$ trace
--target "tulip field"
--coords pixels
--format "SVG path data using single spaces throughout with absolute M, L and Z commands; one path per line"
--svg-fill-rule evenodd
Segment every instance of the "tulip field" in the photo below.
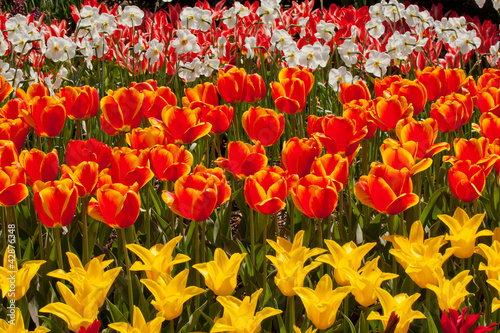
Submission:
M 281 4 L 279 0 L 211 4 L 199 1 L 193 8 L 158 0 L 152 11 L 133 5 L 111 5 L 92 0 L 52 1 L 54 13 L 28 9 L 26 1 L 15 0 L 0 16 L 0 280 L 0 333 L 53 332 L 97 333 L 222 332 L 252 333 L 259 332 L 384 332 L 477 333 L 499 330 L 500 316 L 500 33 L 497 24 L 443 10 L 441 4 L 426 8 L 389 0 L 366 6 L 315 5 L 313 0 Z M 488 1 L 500 13 L 500 0 L 475 0 L 480 8 Z

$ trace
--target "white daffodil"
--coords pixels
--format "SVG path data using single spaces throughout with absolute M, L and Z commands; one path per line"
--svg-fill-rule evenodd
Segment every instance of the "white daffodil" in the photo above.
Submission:
M 161 52 L 163 51 L 164 45 L 157 40 L 158 39 L 154 39 L 149 43 L 149 47 L 147 50 L 145 54 L 146 58 L 153 64 L 157 62 L 159 60 Z
M 196 52 L 194 53 L 200 52 L 200 48 L 198 44 L 197 45 L 197 40 L 196 36 L 192 34 L 189 30 L 185 29 L 180 29 L 176 31 L 176 36 L 177 38 L 173 40 L 171 44 L 175 49 L 176 54 L 184 54 L 190 52 Z
M 120 24 L 124 25 L 128 27 L 137 27 L 141 25 L 144 16 L 144 12 L 138 7 L 134 5 L 132 6 L 127 6 L 124 8 L 119 20 Z
M 384 34 L 385 30 L 385 26 L 384 26 L 382 21 L 377 19 L 372 19 L 366 23 L 365 26 L 366 29 L 371 36 L 377 39 L 378 39 Z
M 289 46 L 293 43 L 293 39 L 292 38 L 285 30 L 279 29 L 275 30 L 272 36 L 270 41 L 271 45 L 271 50 L 274 50 L 274 48 L 281 50 Z
M 234 7 L 231 7 L 223 12 L 223 19 L 222 17 L 223 22 L 227 27 L 229 29 L 233 29 L 235 26 L 237 22 L 237 15 Z
M 185 7 L 181 12 L 179 18 L 181 22 L 181 25 L 183 29 L 188 29 L 199 30 L 200 26 L 200 22 L 197 18 L 198 12 L 202 10 L 201 9 L 197 7 Z
M 370 53 L 368 58 L 365 64 L 365 70 L 369 73 L 371 73 L 376 76 L 381 78 L 385 75 L 387 71 L 387 67 L 389 66 L 391 58 L 388 54 L 383 52 L 379 52 L 373 49 Z
M 184 63 L 181 60 L 178 72 L 179 77 L 187 82 L 192 82 L 199 78 L 202 65 L 201 60 L 200 62 L 199 58 L 195 58 L 192 62 L 188 62 Z
M 50 59 L 55 62 L 64 61 L 68 60 L 67 59 L 67 55 L 65 51 L 65 44 L 66 44 L 64 39 L 65 38 L 52 36 L 47 41 L 47 49 L 45 53 L 45 57 Z
M 346 65 L 350 67 L 358 62 L 359 55 L 359 51 L 358 44 L 354 43 L 351 39 L 346 39 L 344 43 L 337 48 L 339 54 Z
M 326 22 L 322 20 L 320 20 L 316 27 L 317 31 L 314 36 L 318 38 L 319 39 L 323 39 L 327 42 L 328 42 L 333 38 L 335 31 L 336 26 L 332 23 Z
M 255 54 L 254 50 L 256 47 L 256 38 L 254 37 L 246 37 L 244 41 L 245 42 L 244 47 L 246 50 L 246 57 L 247 59 L 256 57 L 255 56 Z
M 99 18 L 100 24 L 100 30 L 105 33 L 109 35 L 113 34 L 113 32 L 117 29 L 117 25 L 115 21 L 115 16 L 106 13 L 102 13 Z
M 299 59 L 302 52 L 303 51 L 299 50 L 295 42 L 290 46 L 288 47 L 283 50 L 284 55 L 284 59 L 289 67 L 297 67 L 299 64 Z
M 335 92 L 339 92 L 340 88 L 340 84 L 344 82 L 348 83 L 352 83 L 353 82 L 353 78 L 351 73 L 349 72 L 345 66 L 342 66 L 337 69 L 336 68 L 332 68 L 329 73 L 329 78 L 328 82 L 329 84 Z

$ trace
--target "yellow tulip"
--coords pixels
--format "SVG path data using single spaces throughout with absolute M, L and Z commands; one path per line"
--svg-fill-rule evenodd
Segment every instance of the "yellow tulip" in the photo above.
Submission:
M 233 254 L 229 260 L 224 250 L 217 248 L 214 254 L 214 260 L 209 262 L 194 265 L 192 266 L 202 274 L 205 279 L 205 285 L 217 295 L 222 296 L 230 296 L 236 287 L 238 271 L 242 261 L 247 254 Z
M 304 333 L 314 333 L 318 330 L 316 329 L 314 329 L 313 326 L 309 327 Z M 302 333 L 300 328 L 294 325 L 293 327 L 294 329 L 294 333 Z
M 83 266 L 78 256 L 70 252 L 66 252 L 71 269 L 68 273 L 60 269 L 48 273 L 47 276 L 66 280 L 73 284 L 75 296 L 85 298 L 89 294 L 95 291 L 95 294 L 97 307 L 101 307 L 103 305 L 109 290 L 120 272 L 121 268 L 114 268 L 105 271 L 105 268 L 111 264 L 114 260 L 109 260 L 103 261 L 104 255 L 94 258 L 83 267 Z
M 182 236 L 177 236 L 165 244 L 157 244 L 151 247 L 149 250 L 139 245 L 133 244 L 126 245 L 128 249 L 133 252 L 141 259 L 143 263 L 136 261 L 130 268 L 131 271 L 145 271 L 147 278 L 156 281 L 163 274 L 171 275 L 171 272 L 174 265 L 186 262 L 190 260 L 189 256 L 182 254 L 177 254 L 173 260 L 172 255 L 176 245 L 182 238 Z
M 307 315 L 307 316 L 316 327 L 321 330 L 325 330 L 332 326 L 335 321 L 338 309 L 343 300 L 354 288 L 349 286 L 347 287 L 339 287 L 333 290 L 333 283 L 329 275 L 325 274 L 318 283 L 315 290 L 305 287 L 297 287 L 293 289 L 301 299 L 304 305 Z
M 34 331 L 29 331 L 25 329 L 22 314 L 19 308 L 15 308 L 13 315 L 13 319 L 8 313 L 8 320 L 0 319 L 0 333 L 43 333 L 50 332 L 49 328 L 43 327 L 36 327 Z
M 3 259 L 3 267 L 0 267 L 0 288 L 2 291 L 2 296 L 16 301 L 22 298 L 29 289 L 31 281 L 36 274 L 40 267 L 40 266 L 46 262 L 42 260 L 34 260 L 26 262 L 21 269 L 18 269 L 17 261 L 15 253 L 8 253 L 10 246 L 5 252 Z
M 439 306 L 441 310 L 449 312 L 449 308 L 458 311 L 465 298 L 469 293 L 466 289 L 467 284 L 474 278 L 468 274 L 469 270 L 462 271 L 451 280 L 449 280 L 444 277 L 444 273 L 441 267 L 438 267 L 434 270 L 438 280 L 438 285 L 427 285 L 427 289 L 431 290 L 436 293 L 438 300 Z
M 157 281 L 155 281 L 148 279 L 142 279 L 141 282 L 148 288 L 155 298 L 151 303 L 159 312 L 158 316 L 164 317 L 167 320 L 172 320 L 178 317 L 182 314 L 183 305 L 186 301 L 195 296 L 205 292 L 205 290 L 197 287 L 192 286 L 186 288 L 186 285 L 189 273 L 188 268 L 179 273 L 173 278 L 168 275 L 165 276 L 166 280 L 160 277 Z
M 384 315 L 380 315 L 379 312 L 374 311 L 368 315 L 367 320 L 381 320 L 383 324 L 384 328 L 386 328 L 392 313 L 394 313 L 399 317 L 399 321 L 394 332 L 397 333 L 403 333 L 407 332 L 412 321 L 416 319 L 425 319 L 426 317 L 419 311 L 415 311 L 411 309 L 414 302 L 421 296 L 418 292 L 410 296 L 403 293 L 393 297 L 390 293 L 380 288 L 376 292 L 383 309 Z
M 355 288 L 351 291 L 357 302 L 361 305 L 365 307 L 372 305 L 376 302 L 377 298 L 376 290 L 380 287 L 382 282 L 390 279 L 397 278 L 398 274 L 386 273 L 383 272 L 377 267 L 380 257 L 379 257 L 367 262 L 364 267 L 357 272 L 348 267 L 345 268 L 345 272 L 350 280 L 350 285 Z
M 393 236 L 384 236 L 383 238 L 391 242 L 394 248 L 389 251 L 403 267 L 412 280 L 421 288 L 426 288 L 427 284 L 438 285 L 438 280 L 434 273 L 434 269 L 441 266 L 454 252 L 457 248 L 454 247 L 446 249 L 444 256 L 439 250 L 442 246 L 447 243 L 444 239 L 444 236 L 439 236 L 428 239 L 424 241 L 424 233 L 422 225 L 420 221 L 416 221 L 412 225 L 409 238 L 397 235 Z
M 500 280 L 496 279 L 488 279 L 486 282 L 488 283 L 498 291 L 496 292 L 500 292 Z M 492 312 L 494 312 L 500 308 L 500 301 L 499 299 L 495 297 L 492 302 Z
M 157 317 L 151 321 L 146 323 L 143 315 L 141 311 L 138 307 L 134 306 L 133 317 L 133 325 L 131 326 L 130 324 L 122 322 L 109 324 L 108 326 L 112 329 L 122 333 L 159 333 L 161 329 L 162 324 L 165 318 L 161 317 Z
M 364 257 L 377 243 L 368 243 L 359 247 L 352 241 L 341 246 L 332 240 L 325 240 L 325 242 L 331 254 L 325 254 L 320 256 L 316 260 L 330 265 L 334 267 L 334 277 L 337 283 L 342 286 L 348 286 L 351 282 L 343 270 L 346 266 L 356 271 L 358 270 Z
M 297 287 L 302 287 L 306 275 L 311 271 L 322 264 L 319 262 L 314 262 L 304 267 L 305 262 L 312 257 L 326 252 L 326 250 L 318 248 L 310 249 L 302 246 L 304 231 L 302 230 L 295 235 L 293 243 L 291 243 L 284 238 L 280 237 L 277 238 L 277 242 L 270 240 L 266 240 L 276 252 L 276 256 L 267 255 L 266 257 L 272 262 L 277 269 L 277 273 L 275 277 L 275 282 L 282 293 L 286 296 L 291 296 L 296 295 L 292 288 Z
M 94 289 L 91 293 L 84 295 L 76 295 L 67 287 L 62 283 L 58 281 L 57 285 L 65 303 L 58 302 L 49 304 L 42 308 L 39 312 L 50 313 L 60 318 L 66 322 L 70 331 L 77 332 L 82 326 L 86 329 L 97 319 L 98 309 L 97 303 L 98 299 L 97 295 L 100 293 L 100 289 Z
M 478 253 L 482 256 L 487 260 L 487 265 L 481 262 L 479 265 L 479 270 L 485 271 L 487 276 L 489 279 L 498 280 L 500 277 L 500 242 L 494 240 L 491 246 L 488 246 L 484 244 L 479 244 L 476 248 L 476 253 Z
M 450 230 L 450 234 L 444 239 L 451 241 L 451 245 L 458 248 L 454 253 L 455 256 L 459 258 L 468 258 L 472 256 L 474 252 L 476 238 L 483 236 L 492 236 L 493 232 L 489 230 L 482 230 L 478 232 L 477 231 L 481 224 L 484 218 L 486 213 L 474 215 L 471 219 L 466 212 L 459 207 L 458 207 L 452 217 L 448 215 L 438 215 L 438 218 L 446 224 Z
M 212 333 L 221 332 L 256 333 L 260 332 L 260 325 L 263 320 L 281 313 L 283 311 L 268 307 L 267 307 L 256 313 L 255 312 L 257 305 L 259 295 L 262 293 L 263 289 L 259 289 L 250 296 L 246 296 L 243 300 L 230 296 L 218 296 L 217 301 L 224 307 L 223 317 L 215 321 L 215 323 L 210 332 Z

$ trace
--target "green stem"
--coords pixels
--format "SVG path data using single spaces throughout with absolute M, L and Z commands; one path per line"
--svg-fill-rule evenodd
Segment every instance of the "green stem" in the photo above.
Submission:
M 239 127 L 238 122 L 239 114 L 238 114 L 236 105 L 234 105 L 234 129 L 236 141 L 240 141 L 239 134 Z
M 251 207 L 249 211 L 250 215 L 250 227 L 251 247 L 251 257 L 253 268 L 254 277 L 257 269 L 256 258 L 256 236 L 255 238 L 256 230 L 256 222 L 254 219 L 254 212 L 252 208 Z
M 172 210 L 169 209 L 169 214 L 168 214 L 170 221 L 170 228 L 171 238 L 172 240 L 175 236 L 175 216 Z M 167 191 L 172 192 L 173 190 L 173 182 L 171 182 L 167 181 L 166 185 L 167 187 Z
M 58 260 L 59 268 L 63 270 L 64 270 L 62 253 L 61 242 L 61 228 L 55 228 L 54 232 L 55 232 L 56 239 L 56 243 Z
M 263 273 L 262 277 L 263 279 L 262 288 L 266 289 L 265 288 L 267 281 L 267 256 L 266 258 L 267 251 L 267 233 L 268 215 L 264 213 L 263 232 L 263 242 L 262 246 L 263 254 Z
M 206 252 L 205 245 L 206 226 L 206 220 L 202 221 L 202 229 L 200 237 L 201 237 L 201 251 L 200 255 L 201 259 L 201 262 L 205 262 L 206 261 L 205 252 Z
M 197 221 L 193 221 L 195 224 L 193 236 L 194 245 L 195 257 L 195 264 L 199 264 L 200 262 L 200 249 L 199 230 L 199 226 Z M 196 274 L 196 286 L 200 288 L 200 279 L 199 274 Z
M 292 332 L 294 331 L 295 317 L 295 310 L 294 297 L 293 295 L 287 297 L 287 307 L 288 321 L 289 325 L 288 328 L 288 332 Z
M 87 222 L 87 215 L 88 197 L 83 197 L 82 200 L 82 208 L 81 212 L 82 216 L 82 220 L 83 252 L 83 262 L 82 264 L 84 265 L 89 262 L 90 259 L 89 254 L 88 233 Z
M 122 228 L 120 230 L 121 234 L 123 250 L 124 255 L 125 259 L 126 272 L 127 276 L 128 298 L 128 304 L 130 311 L 130 321 L 132 324 L 133 320 L 133 299 L 132 284 L 132 280 L 130 270 L 130 262 L 128 254 L 127 243 L 125 230 L 126 229 Z
M 81 122 L 82 121 L 78 120 L 76 122 L 76 127 L 77 131 L 76 136 L 77 136 L 77 140 L 81 140 Z
M 292 200 L 291 202 L 290 211 L 290 237 L 289 235 L 290 241 L 293 241 L 295 234 L 294 228 L 295 206 Z
M 171 320 L 169 324 L 169 332 L 171 333 L 175 333 L 174 320 Z
M 146 204 L 145 202 L 146 208 L 145 217 L 146 247 L 148 249 L 150 249 L 151 245 L 151 225 L 150 204 L 150 182 L 149 180 L 146 184 L 145 188 L 146 194 Z
M 48 152 L 50 153 L 53 149 L 52 138 L 50 137 L 47 138 L 48 148 Z

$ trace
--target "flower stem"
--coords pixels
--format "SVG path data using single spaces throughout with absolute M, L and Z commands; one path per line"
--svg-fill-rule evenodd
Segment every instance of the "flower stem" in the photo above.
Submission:
M 149 180 L 146 184 L 145 188 L 146 194 L 146 204 L 145 202 L 146 208 L 145 217 L 146 247 L 148 249 L 150 249 L 151 245 L 151 225 L 150 204 L 150 182 Z
M 81 212 L 82 216 L 82 220 L 83 252 L 83 265 L 84 265 L 90 260 L 89 255 L 88 233 L 87 222 L 87 214 L 88 198 L 83 196 L 82 201 L 82 208 Z
M 124 255 L 125 259 L 126 272 L 127 276 L 128 298 L 128 304 L 130 311 L 130 321 L 132 324 L 133 320 L 133 302 L 132 283 L 130 269 L 130 263 L 128 255 L 127 244 L 125 229 L 121 228 L 120 230 L 121 234 L 123 250 Z
M 63 261 L 61 243 L 61 228 L 55 228 L 54 233 L 55 231 L 56 241 L 57 252 L 59 267 L 60 269 L 64 269 L 63 265 Z
M 287 297 L 287 307 L 288 321 L 289 325 L 288 328 L 288 332 L 292 332 L 294 331 L 293 327 L 295 323 L 295 310 L 294 297 L 293 295 Z
M 262 269 L 263 275 L 262 274 L 263 281 L 262 286 L 265 290 L 265 288 L 267 280 L 267 256 L 266 258 L 267 250 L 267 233 L 268 215 L 264 213 L 263 232 L 263 242 L 262 246 L 263 254 L 263 271 Z

